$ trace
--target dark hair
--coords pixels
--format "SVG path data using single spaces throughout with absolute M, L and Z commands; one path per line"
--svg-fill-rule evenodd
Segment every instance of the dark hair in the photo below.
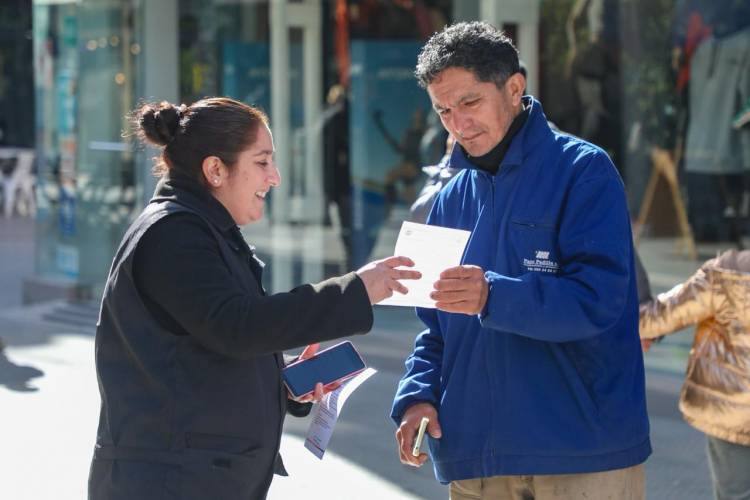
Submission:
M 231 169 L 240 153 L 254 143 L 259 124 L 268 125 L 268 119 L 265 113 L 259 109 L 229 98 L 221 97 L 214 97 L 200 100 L 188 106 L 183 105 L 177 106 L 166 101 L 158 103 L 144 103 L 132 113 L 131 119 L 140 140 L 164 149 L 154 169 L 156 174 L 162 176 L 171 170 L 178 171 L 205 185 L 205 180 L 202 173 L 202 162 L 206 157 L 215 156 Z
M 503 86 L 509 77 L 519 71 L 518 53 L 511 40 L 500 30 L 485 22 L 474 21 L 454 24 L 433 35 L 424 46 L 419 54 L 415 74 L 420 86 L 425 88 L 444 70 L 451 67 L 463 68 L 473 72 L 479 82 L 494 82 L 499 88 Z

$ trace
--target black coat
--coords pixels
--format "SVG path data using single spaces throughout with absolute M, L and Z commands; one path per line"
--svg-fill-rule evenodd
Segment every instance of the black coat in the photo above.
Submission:
M 284 362 L 279 351 L 370 330 L 372 323 L 372 311 L 364 285 L 354 273 L 313 285 L 303 285 L 287 293 L 266 295 L 261 284 L 262 263 L 252 253 L 225 208 L 202 187 L 186 179 L 174 177 L 160 183 L 155 197 L 126 233 L 114 259 L 106 285 L 96 335 L 96 364 L 102 403 L 96 447 L 89 477 L 89 498 L 93 500 L 116 499 L 264 499 L 274 472 L 284 473 L 278 450 L 288 398 L 279 374 Z

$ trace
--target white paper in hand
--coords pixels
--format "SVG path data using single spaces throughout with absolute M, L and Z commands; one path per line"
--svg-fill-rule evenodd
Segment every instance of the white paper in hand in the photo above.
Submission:
M 376 373 L 375 369 L 369 367 L 356 376 L 346 381 L 335 390 L 325 395 L 313 410 L 311 423 L 306 436 L 305 447 L 317 457 L 322 460 L 340 413 L 346 400 L 363 382 Z
M 378 303 L 380 305 L 388 305 L 414 307 L 435 308 L 435 301 L 428 296 L 434 290 L 433 285 L 439 279 L 440 273 L 446 269 L 460 265 L 465 248 L 471 233 L 468 231 L 408 222 L 404 222 L 400 230 L 393 255 L 408 257 L 414 261 L 415 265 L 412 269 L 419 271 L 423 276 L 418 280 L 405 280 L 401 282 L 410 290 L 406 295 L 396 292 L 390 297 Z

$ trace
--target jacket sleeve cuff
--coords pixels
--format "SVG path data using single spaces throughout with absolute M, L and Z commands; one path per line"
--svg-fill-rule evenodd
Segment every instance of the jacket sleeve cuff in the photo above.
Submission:
M 488 282 L 488 293 L 486 302 L 483 309 L 478 318 L 482 327 L 495 329 L 499 329 L 499 325 L 497 319 L 505 312 L 497 311 L 503 302 L 499 302 L 498 295 L 501 295 L 502 283 L 510 281 L 521 281 L 516 278 L 511 278 L 488 270 L 485 274 L 485 278 Z
M 287 412 L 293 416 L 298 417 L 306 417 L 310 412 L 312 408 L 313 404 L 311 402 L 305 403 L 301 403 L 287 398 Z
M 399 426 L 404 413 L 412 406 L 419 403 L 429 403 L 437 408 L 437 401 L 432 396 L 430 390 L 425 390 L 409 396 L 398 398 L 395 400 L 391 411 L 391 418 L 397 427 Z
M 337 278 L 333 278 L 322 283 L 329 283 L 335 280 L 340 288 L 343 298 L 342 304 L 343 308 L 340 320 L 352 323 L 345 330 L 360 333 L 366 333 L 370 331 L 373 325 L 374 318 L 372 306 L 364 283 L 356 272 L 351 272 Z

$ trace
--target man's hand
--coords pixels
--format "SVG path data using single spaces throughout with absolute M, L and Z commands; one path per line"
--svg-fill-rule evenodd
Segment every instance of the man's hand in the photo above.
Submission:
M 426 461 L 428 457 L 427 453 L 420 453 L 418 457 L 414 457 L 411 452 L 413 445 L 422 417 L 426 417 L 430 420 L 427 429 L 427 433 L 434 438 L 438 439 L 442 436 L 437 412 L 433 405 L 429 403 L 418 403 L 409 407 L 404 414 L 400 425 L 396 432 L 396 438 L 399 448 L 399 453 L 401 462 L 408 465 L 419 467 Z
M 484 274 L 484 270 L 478 266 L 468 265 L 462 265 L 445 270 L 440 275 L 440 279 L 434 283 L 434 290 L 429 296 L 436 301 L 436 308 L 445 312 L 458 313 L 473 315 L 481 313 L 487 301 L 489 286 Z
M 295 397 L 290 393 L 288 393 L 288 398 L 300 403 L 319 402 L 324 396 L 324 395 L 337 389 L 341 384 L 341 382 L 335 382 L 324 386 L 322 383 L 318 382 L 315 386 L 314 392 L 300 397 Z M 319 347 L 320 343 L 315 343 L 307 346 L 300 355 L 298 359 L 308 359 L 316 353 Z

